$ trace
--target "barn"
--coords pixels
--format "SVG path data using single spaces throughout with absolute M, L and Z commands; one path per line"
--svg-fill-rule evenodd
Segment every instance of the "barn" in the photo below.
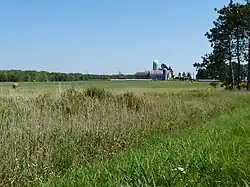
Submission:
M 144 71 L 146 72 L 139 72 L 135 73 L 135 78 L 138 79 L 150 79 L 150 72 L 148 71 Z
M 154 70 L 150 71 L 150 75 L 149 73 L 150 79 L 155 80 L 165 80 L 165 78 L 164 74 L 162 70 Z
M 170 73 L 169 71 L 164 69 L 165 70 L 155 70 L 142 72 L 138 72 L 135 74 L 135 78 L 138 79 L 145 79 L 160 80 L 168 80 L 169 75 Z

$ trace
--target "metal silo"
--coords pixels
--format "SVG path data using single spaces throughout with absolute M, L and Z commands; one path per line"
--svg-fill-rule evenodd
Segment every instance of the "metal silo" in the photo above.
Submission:
M 158 62 L 159 61 L 155 60 L 153 62 L 153 70 L 157 70 Z

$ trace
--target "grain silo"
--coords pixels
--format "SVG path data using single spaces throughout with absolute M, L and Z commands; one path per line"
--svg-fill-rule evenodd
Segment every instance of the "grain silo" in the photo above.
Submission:
M 154 71 L 157 70 L 158 66 L 157 68 L 158 64 L 158 62 L 159 61 L 155 60 L 153 62 L 153 69 Z

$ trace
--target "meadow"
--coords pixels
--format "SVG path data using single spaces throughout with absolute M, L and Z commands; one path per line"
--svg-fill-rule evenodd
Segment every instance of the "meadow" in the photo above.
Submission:
M 240 186 L 248 184 L 250 176 L 249 159 L 249 143 L 250 130 L 249 123 L 250 117 L 247 111 L 250 103 L 249 94 L 244 92 L 227 92 L 220 89 L 214 89 L 203 83 L 128 81 L 93 81 L 89 82 L 55 83 L 20 83 L 18 89 L 12 89 L 10 83 L 0 83 L 0 92 L 0 186 L 186 186 Z
M 74 87 L 78 89 L 85 89 L 87 88 L 94 87 L 106 89 L 113 91 L 118 91 L 125 92 L 123 91 L 144 92 L 159 92 L 187 90 L 200 89 L 209 89 L 210 87 L 208 83 L 202 83 L 180 82 L 173 81 L 169 82 L 165 82 L 143 81 L 77 81 L 75 82 L 67 82 L 55 83 L 51 82 L 39 83 L 30 82 L 26 83 L 19 83 L 19 90 L 22 91 L 28 92 L 45 90 L 55 92 L 60 90 L 60 88 L 70 88 Z M 11 87 L 11 83 L 0 83 L 0 88 L 2 92 L 7 90 L 8 91 Z

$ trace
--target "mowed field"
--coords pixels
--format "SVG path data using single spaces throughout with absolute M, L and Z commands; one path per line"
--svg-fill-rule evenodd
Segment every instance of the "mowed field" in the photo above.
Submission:
M 109 89 L 113 91 L 119 91 L 148 92 L 158 92 L 179 91 L 184 90 L 203 89 L 207 89 L 212 87 L 207 83 L 199 83 L 197 82 L 193 83 L 189 82 L 169 81 L 167 82 L 159 81 L 107 81 L 81 81 L 77 82 L 68 82 L 52 83 L 54 82 L 38 83 L 31 82 L 25 83 L 19 83 L 19 90 L 22 91 L 30 92 L 40 90 L 58 91 L 58 89 L 72 88 L 73 87 L 77 89 L 83 89 L 91 87 L 96 87 L 100 88 Z M 12 86 L 12 84 L 10 83 L 0 83 L 0 89 L 3 91 L 9 90 Z
M 225 92 L 221 88 L 213 89 L 208 84 L 200 83 L 177 82 L 130 81 L 88 81 L 84 82 L 58 83 L 19 83 L 18 89 L 12 89 L 11 83 L 0 83 L 0 186 L 246 186 L 250 181 L 250 120 L 249 107 L 250 101 L 249 94 L 244 92 Z

